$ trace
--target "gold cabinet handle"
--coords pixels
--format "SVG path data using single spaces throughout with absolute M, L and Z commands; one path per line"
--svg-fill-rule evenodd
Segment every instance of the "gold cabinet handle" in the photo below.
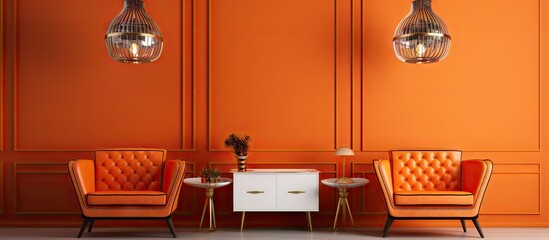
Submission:
M 295 194 L 303 194 L 307 192 L 303 191 L 288 191 L 288 193 Z
M 261 194 L 265 192 L 263 191 L 248 191 L 245 193 L 254 194 Z

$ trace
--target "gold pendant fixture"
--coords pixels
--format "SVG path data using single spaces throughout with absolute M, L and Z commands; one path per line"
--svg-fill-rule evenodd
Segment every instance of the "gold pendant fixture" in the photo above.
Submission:
M 450 49 L 451 39 L 449 32 L 443 20 L 432 11 L 431 6 L 431 0 L 413 0 L 411 12 L 400 22 L 395 32 L 393 40 L 394 51 L 398 59 L 404 62 L 417 64 L 437 62 L 443 59 L 447 56 Z
M 152 62 L 159 58 L 161 54 L 163 45 L 163 39 L 160 30 L 155 22 L 145 12 L 143 0 L 124 0 L 124 7 L 121 13 L 114 18 L 108 28 L 105 37 L 106 48 L 111 58 L 119 62 L 139 64 Z

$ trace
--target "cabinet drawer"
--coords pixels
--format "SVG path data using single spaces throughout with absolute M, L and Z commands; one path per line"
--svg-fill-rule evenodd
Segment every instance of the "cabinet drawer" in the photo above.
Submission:
M 264 174 L 236 174 L 235 172 L 233 182 L 233 211 L 269 211 L 276 210 L 276 175 Z
M 277 210 L 282 211 L 318 211 L 318 174 L 281 174 L 277 176 Z

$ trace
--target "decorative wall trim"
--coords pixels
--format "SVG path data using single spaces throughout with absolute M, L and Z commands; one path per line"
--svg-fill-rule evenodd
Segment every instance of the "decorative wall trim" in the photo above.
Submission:
M 538 46 L 537 56 L 538 62 L 538 90 L 537 94 L 538 100 L 538 127 L 537 144 L 537 148 L 533 149 L 468 149 L 466 148 L 461 150 L 464 152 L 541 152 L 541 87 L 541 0 L 538 0 L 538 9 L 537 13 L 538 23 L 538 30 L 537 34 Z M 360 128 L 361 137 L 361 144 L 360 148 L 362 152 L 386 152 L 390 149 L 366 149 L 366 146 L 364 146 L 364 122 L 363 120 L 365 117 L 363 102 L 363 96 L 364 94 L 362 90 L 361 99 L 361 124 Z M 364 78 L 362 78 L 361 85 L 365 84 L 364 83 Z M 364 53 L 362 48 L 361 55 L 365 54 Z
M 360 30 L 358 35 L 359 39 L 355 41 L 355 3 L 358 0 L 351 0 L 351 26 L 350 37 L 351 41 L 350 46 L 351 46 L 350 55 L 351 61 L 350 68 L 350 85 L 350 107 L 351 111 L 350 116 L 350 144 L 351 148 L 356 149 L 355 146 L 355 115 L 358 115 L 355 111 L 356 105 L 360 106 L 359 112 L 360 114 L 359 122 L 358 122 L 360 130 L 358 134 L 361 146 L 363 145 L 363 131 L 362 127 L 363 117 L 363 109 L 362 105 L 363 97 L 362 91 L 364 78 L 364 70 L 363 66 L 364 62 L 364 11 L 363 0 L 360 0 L 360 5 L 359 26 Z M 358 67 L 354 68 L 356 63 L 355 47 L 357 41 L 359 44 L 359 52 Z M 359 91 L 357 95 L 360 97 L 360 103 L 355 105 L 355 90 Z M 355 68 L 358 69 L 359 73 L 359 79 L 355 80 Z M 355 81 L 357 81 L 360 88 L 356 89 Z
M 334 99 L 335 103 L 334 108 L 334 130 L 333 149 L 274 149 L 268 148 L 260 149 L 254 148 L 251 152 L 330 152 L 337 148 L 338 144 L 338 122 L 337 105 L 338 101 L 337 86 L 338 79 L 337 74 L 337 42 L 337 0 L 334 0 L 335 11 L 334 12 L 334 19 L 335 23 L 334 34 L 335 39 L 334 46 Z M 213 152 L 224 152 L 229 150 L 219 149 L 214 149 L 211 144 L 212 121 L 211 117 L 212 113 L 212 90 L 211 88 L 212 84 L 211 71 L 212 67 L 211 46 L 212 20 L 212 0 L 208 0 L 207 3 L 207 27 L 208 25 L 207 34 L 207 58 L 208 56 L 207 65 L 208 99 L 207 111 L 208 119 L 208 129 L 207 127 L 208 136 L 207 140 L 208 144 L 208 151 Z
M 171 149 L 167 151 L 182 152 L 189 152 L 196 151 L 195 147 L 196 141 L 196 127 L 195 125 L 196 121 L 195 104 L 196 104 L 195 97 L 196 96 L 195 91 L 194 59 L 195 55 L 194 46 L 195 24 L 194 0 L 191 0 L 191 15 L 192 27 L 191 32 L 192 36 L 191 47 L 191 67 L 190 71 L 191 77 L 191 87 L 190 92 L 192 96 L 192 104 L 191 108 L 192 114 L 192 119 L 190 124 L 192 131 L 192 139 L 191 148 L 186 148 L 185 135 L 186 131 L 185 131 L 187 124 L 185 120 L 186 109 L 186 105 L 185 96 L 186 96 L 185 79 L 187 70 L 186 66 L 185 55 L 186 46 L 187 44 L 185 40 L 186 35 L 185 20 L 186 14 L 186 9 L 185 5 L 187 1 L 183 0 L 181 10 L 182 14 L 181 19 L 181 41 L 182 45 L 181 54 L 181 66 L 182 70 L 181 85 L 181 102 L 182 110 L 180 115 L 182 122 L 181 127 L 181 145 L 180 149 Z
M 4 185 L 3 178 L 4 180 L 5 175 L 2 161 L 0 161 L 0 215 L 3 215 L 4 203 L 5 196 Z M 0 0 L 0 4 L 2 3 Z
M 13 209 L 15 215 L 80 215 L 81 213 L 80 211 L 76 212 L 40 212 L 18 211 L 18 203 L 19 201 L 17 193 L 18 188 L 17 183 L 17 176 L 24 174 L 44 174 L 48 175 L 55 174 L 63 174 L 67 175 L 66 179 L 69 179 L 67 165 L 66 163 L 48 162 L 42 163 L 38 163 L 23 162 L 19 163 L 14 163 L 13 166 L 13 180 L 12 178 L 14 192 L 13 197 Z M 38 171 L 31 168 L 30 170 L 18 170 L 18 166 L 40 166 L 43 168 L 52 168 Z M 59 170 L 63 168 L 66 170 Z M 57 168 L 54 166 L 60 166 Z
M 2 90 L 0 92 L 0 151 L 1 153 L 4 149 L 4 134 L 5 136 L 4 127 L 4 95 L 3 90 L 5 85 L 4 82 L 4 53 L 3 44 L 0 44 L 0 86 L 2 86 Z M 3 0 L 0 0 L 0 13 L 2 13 L 2 17 L 0 17 L 0 39 L 2 39 L 2 43 L 3 43 L 4 35 L 3 20 L 4 16 L 3 12 L 4 8 L 3 7 L 4 5 Z M 0 214 L 2 213 L 2 209 L 0 209 Z M 0 207 L 2 207 L 1 203 Z
M 351 162 L 351 167 L 350 176 L 355 177 L 359 174 L 359 177 L 368 179 L 370 181 L 368 185 L 372 184 L 376 184 L 377 179 L 374 179 L 375 177 L 372 163 L 362 162 L 355 162 Z M 365 204 L 368 204 L 368 201 L 365 200 L 367 194 L 372 194 L 366 192 L 366 187 L 357 188 L 359 189 L 354 189 L 355 193 L 350 196 L 354 199 L 359 199 L 360 205 L 360 210 L 355 210 L 357 215 L 380 215 L 387 214 L 386 210 L 380 211 L 364 211 L 365 207 Z M 365 170 L 359 170 L 359 166 L 364 166 Z M 368 175 L 374 175 L 369 177 Z M 383 201 L 385 199 L 380 199 Z
M 172 215 L 183 216 L 192 216 L 198 212 L 181 210 L 181 209 L 185 208 L 189 208 L 195 210 L 200 209 L 197 204 L 197 202 L 201 202 L 197 199 L 201 199 L 197 193 L 196 188 L 190 189 L 190 186 L 186 186 L 183 182 L 182 190 L 179 197 L 179 203 L 177 208 Z M 196 174 L 196 166 L 195 162 L 187 162 L 187 164 L 184 175 L 184 178 L 193 178 Z
M 23 149 L 19 147 L 17 143 L 18 135 L 18 120 L 18 109 L 17 84 L 18 80 L 17 69 L 17 54 L 18 50 L 17 41 L 17 30 L 18 28 L 17 13 L 18 0 L 13 0 L 13 59 L 13 100 L 13 115 L 12 119 L 13 131 L 12 143 L 13 147 L 13 151 L 18 152 L 84 152 L 93 151 L 93 149 Z M 181 128 L 180 149 L 170 149 L 167 151 L 180 152 L 191 152 L 196 151 L 195 146 L 196 142 L 195 115 L 194 72 L 194 70 L 191 78 L 192 92 L 192 123 L 190 123 L 192 131 L 192 148 L 186 148 L 185 143 L 185 130 L 186 125 L 184 116 L 185 114 L 185 73 L 184 61 L 185 43 L 184 39 L 185 35 L 185 0 L 183 0 L 181 10 L 181 38 L 182 52 L 180 60 L 181 60 L 181 96 L 180 101 L 181 105 Z M 3 109 L 0 103 L 0 124 L 0 131 L 3 135 L 2 120 Z M 3 143 L 1 138 L 0 141 L 0 150 L 2 149 Z M 191 42 L 193 49 L 194 47 L 194 41 Z M 4 98 L 0 90 L 0 97 Z M 194 22 L 193 24 L 193 35 L 194 33 Z M 194 19 L 194 10 L 192 18 Z M 3 82 L 3 73 L 1 77 Z M 0 45 L 0 51 L 2 50 Z
M 493 175 L 506 174 L 504 175 L 523 174 L 528 174 L 537 175 L 538 185 L 537 193 L 538 195 L 538 199 L 537 211 L 531 212 L 491 212 L 481 211 L 481 215 L 541 215 L 541 200 L 542 196 L 541 187 L 542 186 L 541 179 L 541 163 L 529 162 L 522 163 L 518 162 L 510 162 L 508 163 L 494 163 Z M 503 170 L 499 170 L 497 166 L 501 167 L 506 166 L 510 167 Z M 526 167 L 528 168 L 520 168 L 520 166 Z

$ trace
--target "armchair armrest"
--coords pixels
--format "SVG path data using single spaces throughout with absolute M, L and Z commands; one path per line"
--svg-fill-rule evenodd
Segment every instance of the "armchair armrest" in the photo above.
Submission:
M 488 184 L 492 174 L 493 169 L 493 165 L 492 161 L 487 159 L 483 160 L 477 159 L 472 160 L 468 160 L 462 161 L 462 175 L 461 179 L 462 183 L 462 190 L 473 193 L 475 205 L 477 205 L 477 200 L 481 199 L 480 203 L 484 197 Z
M 373 161 L 374 170 L 382 191 L 384 197 L 386 201 L 388 211 L 393 208 L 394 204 L 393 203 L 393 188 L 392 179 L 391 168 L 389 160 L 379 160 L 377 159 Z
M 68 165 L 68 169 L 71 180 L 81 206 L 86 206 L 85 196 L 91 192 L 95 192 L 95 184 L 94 161 L 85 159 L 70 159 Z
M 165 162 L 163 178 L 162 191 L 166 193 L 167 197 L 167 206 L 171 208 L 171 213 L 177 208 L 177 204 L 180 191 L 183 182 L 185 171 L 186 165 L 186 161 L 178 160 L 168 160 Z

